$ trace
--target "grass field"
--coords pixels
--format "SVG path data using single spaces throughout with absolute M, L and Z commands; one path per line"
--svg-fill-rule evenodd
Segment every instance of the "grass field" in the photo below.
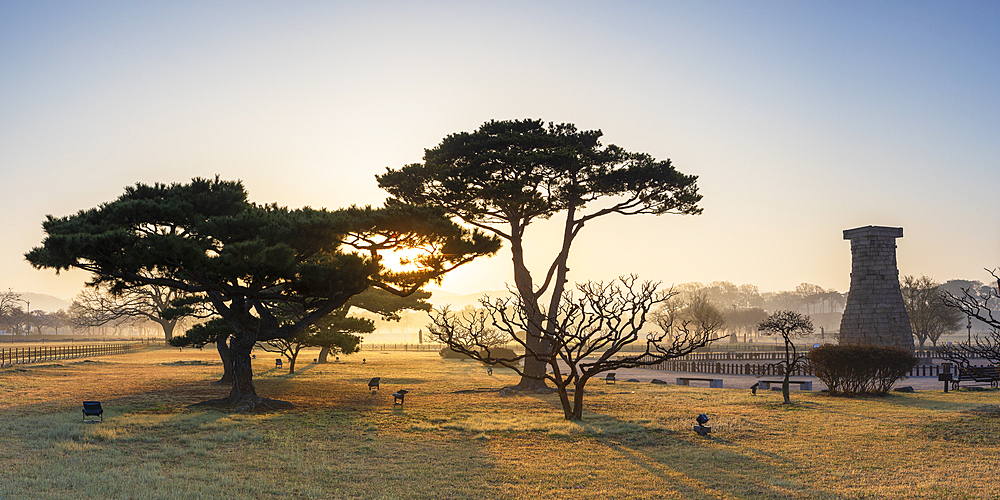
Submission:
M 255 416 L 187 408 L 189 404 L 226 394 L 229 389 L 209 384 L 221 375 L 221 366 L 213 350 L 150 349 L 132 354 L 0 369 L 0 471 L 0 498 L 276 498 L 524 498 L 528 499 L 691 498 L 1000 498 L 1000 391 L 928 391 L 877 398 L 842 399 L 795 391 L 792 406 L 782 406 L 780 393 L 767 392 L 752 398 L 747 391 L 628 383 L 590 385 L 584 422 L 566 423 L 555 395 L 500 396 L 494 392 L 461 392 L 516 383 L 514 374 L 497 369 L 491 377 L 476 363 L 439 359 L 435 353 L 363 352 L 326 365 L 311 364 L 313 352 L 301 354 L 296 375 L 273 369 L 273 355 L 259 354 L 255 381 L 259 395 L 292 401 L 297 409 Z M 82 424 L 81 400 L 100 399 L 105 407 L 104 423 Z M 690 430 L 698 413 L 709 413 L 712 437 L 700 437 Z M 410 388 L 404 408 L 393 407 L 391 391 Z M 382 391 L 373 397 L 365 386 L 371 376 L 382 376 Z

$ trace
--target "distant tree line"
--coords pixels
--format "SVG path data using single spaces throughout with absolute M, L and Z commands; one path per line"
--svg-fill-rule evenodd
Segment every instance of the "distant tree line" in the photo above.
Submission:
M 9 291 L 0 293 L 0 329 L 9 335 L 20 336 L 49 334 L 56 335 L 85 335 L 90 334 L 113 335 L 124 335 L 137 332 L 143 335 L 162 335 L 169 341 L 176 327 L 191 324 L 187 319 L 207 317 L 211 312 L 202 307 L 196 309 L 197 313 L 179 315 L 168 320 L 159 315 L 170 309 L 171 295 L 160 295 L 164 291 L 151 287 L 142 287 L 122 296 L 115 296 L 100 288 L 86 289 L 75 298 L 68 310 L 62 309 L 52 312 L 36 309 L 29 310 L 28 301 L 22 299 L 20 293 Z
M 132 289 L 118 295 L 111 294 L 107 288 L 87 288 L 75 297 L 69 309 L 50 312 L 37 309 L 27 311 L 28 304 L 19 293 L 9 291 L 0 293 L 0 329 L 12 335 L 47 334 L 85 334 L 97 331 L 105 334 L 120 335 L 136 331 L 144 332 L 159 331 L 168 342 L 178 331 L 183 332 L 209 315 L 211 311 L 202 305 L 180 314 L 175 311 L 168 320 L 161 315 L 172 309 L 171 302 L 184 295 L 169 288 L 151 286 Z M 712 317 L 722 320 L 720 327 L 735 341 L 747 341 L 758 336 L 757 326 L 770 313 L 787 309 L 807 314 L 843 312 L 847 294 L 808 283 L 802 283 L 793 290 L 761 293 L 756 285 L 716 281 L 707 284 L 692 282 L 674 286 L 677 296 L 659 309 L 658 314 L 669 316 L 684 311 L 685 317 L 711 322 Z M 942 284 L 926 276 L 908 276 L 902 276 L 900 283 L 915 339 L 922 350 L 928 343 L 936 347 L 942 335 L 961 331 L 966 325 L 966 317 L 955 308 L 946 307 L 943 298 L 946 293 L 960 295 L 965 290 L 982 295 L 988 293 L 990 286 L 974 280 L 950 280 Z M 428 326 L 426 311 L 402 311 L 389 319 L 362 309 L 357 312 L 358 317 L 374 321 L 374 331 L 411 332 Z M 980 320 L 972 318 L 973 329 L 978 332 L 989 330 Z
M 802 283 L 793 290 L 761 293 L 756 285 L 748 284 L 737 285 L 727 281 L 717 281 L 706 284 L 694 282 L 677 285 L 672 289 L 678 294 L 673 300 L 662 305 L 657 314 L 670 316 L 678 313 L 704 321 L 713 318 L 718 328 L 727 334 L 731 342 L 746 342 L 760 336 L 758 325 L 771 313 L 782 311 L 795 311 L 806 315 L 825 313 L 841 313 L 846 303 L 846 294 L 808 283 Z

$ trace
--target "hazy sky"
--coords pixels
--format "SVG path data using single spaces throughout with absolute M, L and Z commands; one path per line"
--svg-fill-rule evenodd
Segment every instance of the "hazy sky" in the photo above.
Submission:
M 374 175 L 416 161 L 448 133 L 474 129 L 489 119 L 539 118 L 604 131 L 604 141 L 672 160 L 680 171 L 698 175 L 704 210 L 702 216 L 609 217 L 588 225 L 573 248 L 571 280 L 608 279 L 628 272 L 668 283 L 725 280 L 783 291 L 805 281 L 847 292 L 851 250 L 841 231 L 868 224 L 904 227 L 898 250 L 900 272 L 945 279 L 986 279 L 983 268 L 1000 266 L 1000 2 L 533 2 L 519 2 L 0 2 L 0 163 L 4 199 L 0 229 L 0 287 L 72 298 L 85 280 L 84 274 L 32 270 L 22 255 L 41 241 L 44 215 L 66 215 L 113 199 L 134 182 L 184 182 L 197 175 L 243 180 L 253 201 L 328 208 L 382 202 Z M 509 252 L 469 265 L 445 279 L 444 288 L 461 293 L 501 288 L 510 278 Z M 533 264 L 540 271 L 552 254 L 551 228 L 540 225 L 529 234 Z

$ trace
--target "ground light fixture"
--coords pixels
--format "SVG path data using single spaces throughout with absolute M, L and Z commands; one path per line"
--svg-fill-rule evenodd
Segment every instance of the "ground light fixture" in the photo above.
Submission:
M 701 414 L 696 417 L 696 422 L 699 424 L 694 426 L 693 430 L 700 435 L 707 436 L 711 431 L 711 427 L 706 425 L 710 418 L 705 414 Z
M 88 420 L 87 416 L 94 417 L 99 417 L 101 422 L 103 422 L 103 409 L 101 403 L 98 401 L 83 401 L 83 423 L 93 423 L 99 421 L 94 419 Z

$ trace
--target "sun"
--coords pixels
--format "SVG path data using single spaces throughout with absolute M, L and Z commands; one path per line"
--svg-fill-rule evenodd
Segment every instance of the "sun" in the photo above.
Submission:
M 421 257 L 425 257 L 432 254 L 430 250 L 423 248 L 408 248 L 380 253 L 381 259 L 381 263 L 387 270 L 396 273 L 417 271 L 420 267 L 417 262 Z

